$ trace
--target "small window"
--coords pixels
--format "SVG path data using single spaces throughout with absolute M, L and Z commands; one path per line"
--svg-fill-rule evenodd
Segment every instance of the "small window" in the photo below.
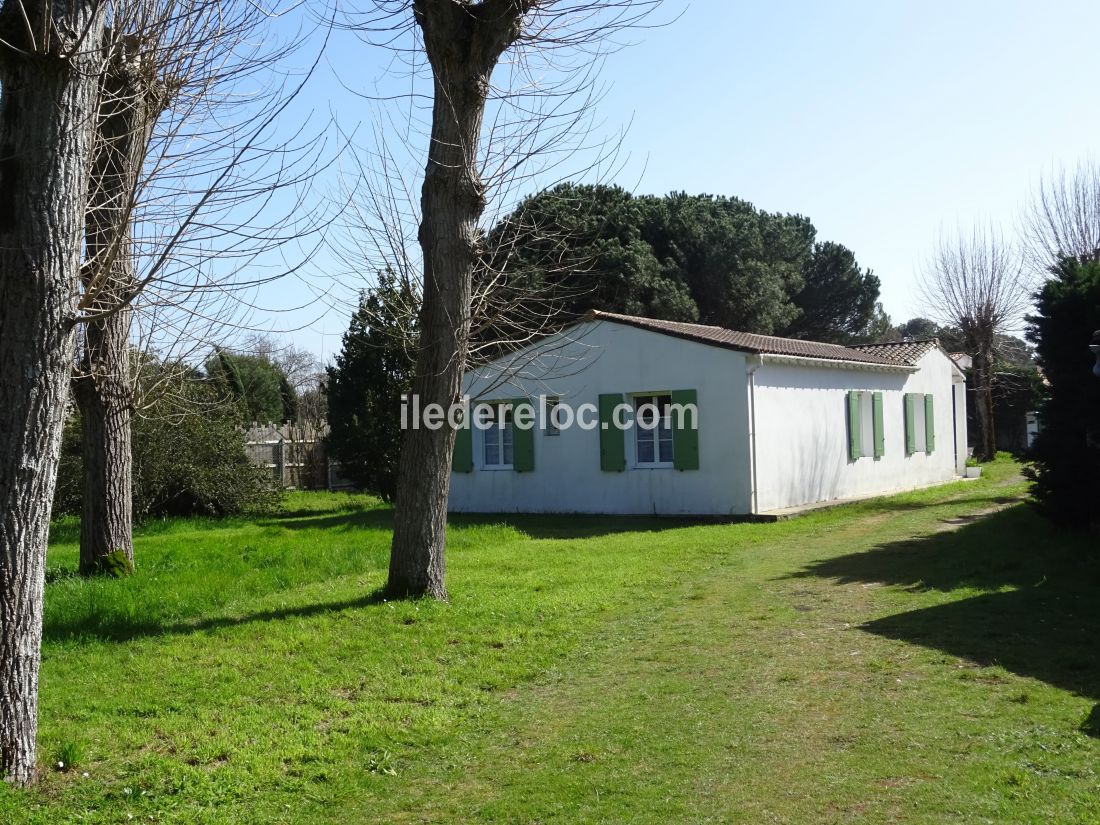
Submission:
M 914 452 L 919 453 L 927 452 L 926 419 L 926 411 L 925 407 L 924 396 L 916 394 L 913 405 L 912 403 L 913 424 Z
M 511 406 L 506 404 L 491 404 L 486 406 L 485 411 L 479 413 L 483 428 L 483 466 L 488 469 L 511 469 L 513 465 L 513 431 Z
M 560 397 L 556 396 L 546 396 L 544 400 L 545 420 L 544 434 L 547 436 L 556 436 L 560 435 L 560 428 L 561 424 L 559 419 Z
M 860 446 L 860 457 L 875 457 L 874 411 L 873 406 L 873 392 L 860 392 L 860 427 L 861 431 Z
M 640 467 L 673 467 L 673 437 L 671 423 L 671 394 L 661 395 L 640 395 L 634 397 L 635 420 L 634 431 L 636 435 L 636 465 Z
M 885 455 L 885 444 L 882 412 L 883 396 L 881 392 L 852 390 L 847 393 L 845 401 L 847 416 L 848 457 L 850 461 L 857 461 L 862 458 L 878 459 Z

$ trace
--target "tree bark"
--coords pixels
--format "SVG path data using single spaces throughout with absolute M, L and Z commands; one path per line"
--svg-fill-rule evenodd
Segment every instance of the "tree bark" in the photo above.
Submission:
M 973 370 L 975 389 L 975 408 L 978 426 L 978 443 L 975 450 L 976 457 L 981 461 L 989 461 L 995 457 L 996 451 L 994 409 L 992 390 L 993 368 L 992 354 L 983 347 L 979 347 L 974 359 Z
M 422 405 L 438 404 L 445 410 L 459 399 L 469 340 L 472 271 L 479 254 L 479 221 L 485 207 L 485 194 L 478 167 L 480 135 L 491 73 L 503 51 L 518 37 L 528 0 L 490 0 L 468 5 L 446 0 L 414 0 L 413 9 L 434 76 L 434 98 L 430 145 L 421 197 L 422 218 L 418 235 L 424 262 L 422 303 L 419 318 L 420 342 L 411 389 Z M 387 590 L 392 597 L 429 596 L 445 600 L 445 540 L 451 459 L 456 434 L 448 425 L 436 430 L 419 427 L 406 430 L 399 461 L 395 519 Z
M 27 4 L 6 0 L 0 6 L 0 131 L 0 777 L 23 787 L 36 781 L 35 747 L 45 558 L 51 502 L 55 485 L 65 403 L 73 356 L 72 320 L 77 292 L 91 129 L 95 117 L 98 55 L 103 29 L 103 8 L 94 0 Z
M 85 324 L 81 357 L 73 382 L 73 393 L 82 414 L 83 484 L 80 553 L 80 575 L 125 575 L 133 570 L 131 421 L 132 393 L 129 357 L 129 337 L 132 312 L 129 304 L 136 287 L 132 233 L 133 204 L 153 127 L 163 107 L 164 92 L 154 73 L 145 64 L 140 35 L 122 35 L 109 45 L 107 67 L 101 82 L 101 97 L 85 222 L 86 259 L 82 274 L 87 310 L 92 318 Z

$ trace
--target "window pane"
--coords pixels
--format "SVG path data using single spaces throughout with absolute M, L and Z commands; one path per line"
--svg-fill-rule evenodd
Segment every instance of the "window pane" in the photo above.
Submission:
M 511 445 L 513 441 L 513 430 L 511 422 L 503 425 L 499 432 L 501 433 L 502 441 L 505 445 Z
M 491 440 L 493 433 L 491 430 L 486 433 L 485 454 L 485 465 L 490 466 L 499 464 L 499 448 L 495 441 Z
M 641 431 L 639 431 L 639 438 L 637 446 L 638 452 L 638 463 L 652 463 L 654 460 L 654 443 L 651 438 L 643 440 L 641 437 Z
M 873 397 L 871 392 L 860 392 L 860 436 L 861 456 L 868 457 L 874 457 L 874 426 Z
M 547 397 L 546 402 L 546 427 L 545 432 L 549 435 L 557 435 L 560 430 L 560 426 L 558 418 L 560 403 L 560 399 L 556 397 Z
M 661 438 L 658 443 L 659 445 L 659 461 L 664 462 L 673 462 L 673 446 L 672 441 L 670 433 L 667 438 Z
M 915 437 L 915 446 L 918 453 L 925 452 L 927 447 L 926 437 L 925 410 L 921 397 L 917 396 L 917 402 L 913 406 L 914 413 Z
M 503 459 L 502 464 L 507 465 L 511 465 L 513 462 L 513 446 L 510 440 L 504 444 L 503 451 Z

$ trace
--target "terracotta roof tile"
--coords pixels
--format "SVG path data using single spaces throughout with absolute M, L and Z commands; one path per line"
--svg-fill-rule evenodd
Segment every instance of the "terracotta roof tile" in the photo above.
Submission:
M 677 337 L 748 353 L 777 355 L 835 361 L 842 361 L 894 367 L 911 365 L 877 353 L 840 345 L 734 331 L 722 327 L 673 321 L 666 321 L 599 311 L 591 311 L 586 320 L 608 320 Z
M 931 350 L 939 346 L 938 339 L 926 339 L 896 342 L 890 342 L 855 346 L 854 349 L 879 356 L 899 365 L 915 366 L 918 360 Z

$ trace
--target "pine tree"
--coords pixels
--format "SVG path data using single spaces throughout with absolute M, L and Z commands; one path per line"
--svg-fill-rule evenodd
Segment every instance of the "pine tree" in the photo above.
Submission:
M 360 487 L 392 501 L 396 493 L 397 464 L 402 437 L 400 425 L 401 397 L 410 390 L 417 338 L 414 325 L 416 297 L 407 284 L 401 283 L 390 273 L 381 273 L 377 289 L 362 295 L 359 308 L 353 316 L 334 366 L 327 368 L 326 389 L 330 429 L 327 446 L 331 456 L 340 462 L 342 473 Z
M 1100 383 L 1092 373 L 1093 360 L 1087 348 L 1093 332 L 1100 327 L 1100 263 L 1065 259 L 1052 270 L 1053 274 L 1037 295 L 1037 313 L 1029 318 L 1028 338 L 1036 347 L 1038 362 L 1049 385 L 1049 396 L 1040 410 L 1042 429 L 1035 442 L 1032 452 L 1033 462 L 1027 471 L 1036 501 L 1043 512 L 1057 522 L 1081 528 L 1088 525 L 1100 484 L 1100 444 L 1086 449 L 1091 434 L 1093 440 L 1100 438 Z

